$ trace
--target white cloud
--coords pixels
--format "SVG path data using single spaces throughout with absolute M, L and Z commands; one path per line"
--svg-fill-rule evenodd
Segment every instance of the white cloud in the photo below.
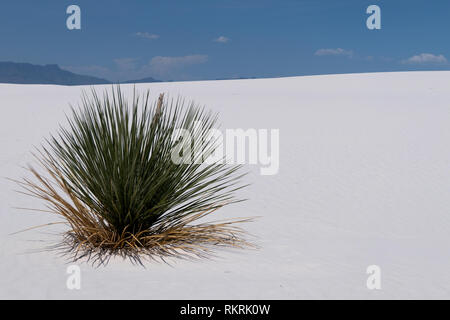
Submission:
M 226 43 L 230 41 L 231 41 L 231 39 L 224 36 L 220 36 L 217 38 L 213 39 L 214 42 L 225 43 Z
M 191 55 L 176 57 L 171 57 L 157 56 L 151 59 L 148 67 L 155 73 L 163 76 L 171 74 L 174 69 L 177 69 L 191 65 L 205 63 L 208 59 L 208 55 L 201 55 L 197 54 L 195 55 Z
M 191 55 L 176 57 L 161 56 L 157 56 L 151 59 L 150 64 L 150 65 L 155 66 L 161 66 L 172 67 L 182 65 L 190 65 L 194 64 L 203 63 L 207 61 L 208 57 L 207 55 L 201 55 L 195 54 L 197 55 Z
M 63 69 L 79 74 L 85 75 L 89 75 L 110 80 L 114 82 L 119 81 L 130 80 L 130 78 L 138 78 L 143 74 L 141 69 L 138 65 L 138 60 L 134 58 L 119 58 L 113 60 L 114 64 L 110 67 L 101 66 L 97 65 L 81 66 L 62 66 L 62 70 Z
M 134 80 L 149 77 L 153 77 L 159 80 L 188 80 L 193 78 L 188 74 L 184 73 L 184 69 L 190 66 L 204 63 L 208 61 L 208 55 L 195 54 L 194 55 L 180 56 L 176 57 L 160 56 L 153 57 L 149 62 L 141 63 L 137 58 L 118 58 L 113 60 L 114 64 L 110 67 L 98 66 L 65 66 L 62 68 L 79 74 L 91 75 L 107 79 L 114 82 L 119 81 Z
M 156 34 L 151 34 L 147 32 L 139 32 L 135 33 L 135 36 L 151 40 L 155 40 L 159 38 L 160 36 Z
M 316 56 L 326 56 L 330 55 L 337 56 L 343 56 L 352 57 L 353 55 L 353 51 L 340 48 L 327 48 L 323 49 L 318 49 L 315 53 Z
M 118 59 L 114 59 L 114 62 L 119 70 L 124 71 L 126 71 L 135 70 L 137 66 L 137 59 L 133 58 L 120 58 Z
M 94 65 L 91 65 L 87 66 L 61 66 L 62 69 L 65 70 L 78 74 L 84 75 L 88 75 L 103 78 L 110 80 L 109 79 L 110 72 L 108 68 L 102 66 Z
M 441 54 L 440 55 L 436 55 L 428 53 L 422 53 L 418 55 L 415 55 L 407 59 L 401 61 L 401 63 L 406 64 L 444 64 L 448 63 L 446 57 Z

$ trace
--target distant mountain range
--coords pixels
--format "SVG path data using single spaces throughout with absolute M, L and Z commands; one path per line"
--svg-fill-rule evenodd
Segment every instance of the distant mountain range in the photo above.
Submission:
M 82 75 L 76 74 L 66 70 L 61 69 L 57 64 L 42 65 L 35 65 L 28 63 L 0 62 L 0 83 L 25 84 L 38 84 L 71 85 L 85 85 L 108 84 L 112 83 L 111 81 L 91 76 Z M 127 81 L 123 83 L 136 83 L 163 82 L 149 77 L 144 79 Z
M 60 68 L 57 64 L 40 65 L 36 65 L 28 63 L 0 62 L 0 83 L 21 84 L 42 84 L 65 85 L 69 86 L 84 85 L 111 84 L 114 83 L 108 80 L 91 76 L 77 74 Z M 164 81 L 155 79 L 151 77 L 147 77 L 142 79 L 125 81 L 121 82 L 125 84 L 140 83 L 171 82 L 174 80 Z M 238 78 L 219 78 L 214 80 L 226 80 L 249 79 L 256 79 L 256 77 L 240 77 Z
M 164 82 L 160 80 L 157 80 L 151 77 L 147 77 L 147 78 L 140 79 L 138 80 L 133 80 L 123 82 L 125 83 L 145 83 L 160 82 Z

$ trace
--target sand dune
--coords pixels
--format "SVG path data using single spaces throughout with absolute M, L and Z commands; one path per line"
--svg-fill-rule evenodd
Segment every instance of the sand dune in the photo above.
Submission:
M 55 228 L 36 230 L 14 235 L 9 233 L 56 220 L 53 216 L 13 209 L 13 207 L 40 207 L 40 202 L 16 193 L 14 183 L 0 179 L 0 298 L 65 298 L 234 299 L 367 298 L 450 298 L 450 292 L 450 89 L 450 72 L 405 72 L 321 76 L 268 79 L 137 84 L 139 91 L 149 87 L 154 96 L 164 91 L 174 97 L 181 95 L 219 112 L 222 128 L 276 128 L 280 130 L 280 169 L 278 175 L 260 176 L 258 166 L 248 165 L 250 186 L 241 193 L 248 201 L 224 208 L 218 217 L 262 216 L 256 223 L 246 226 L 261 247 L 258 251 L 220 251 L 220 258 L 201 262 L 175 261 L 172 267 L 163 264 L 149 263 L 145 269 L 117 259 L 99 270 L 82 263 L 82 289 L 70 291 L 66 287 L 68 262 L 51 252 L 28 253 L 58 239 Z M 0 85 L 2 112 L 0 119 L 0 176 L 18 179 L 27 173 L 20 167 L 32 161 L 30 151 L 62 123 L 71 103 L 78 102 L 83 87 L 24 85 Z M 366 269 L 370 264 L 381 267 L 381 290 L 368 290 Z M 134 85 L 124 85 L 123 89 L 130 94 Z M 110 86 L 95 86 L 99 89 Z

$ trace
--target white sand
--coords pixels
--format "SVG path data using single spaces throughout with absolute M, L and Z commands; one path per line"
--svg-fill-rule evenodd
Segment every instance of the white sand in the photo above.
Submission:
M 41 240 L 58 238 L 48 235 L 54 228 L 31 231 L 15 235 L 8 233 L 55 220 L 51 215 L 25 212 L 11 207 L 41 207 L 40 202 L 14 192 L 14 183 L 0 179 L 0 298 L 65 298 L 236 299 L 362 298 L 450 298 L 450 145 L 450 72 L 408 72 L 283 78 L 275 79 L 142 84 L 139 89 L 150 88 L 153 93 L 168 92 L 191 98 L 219 113 L 224 128 L 280 128 L 280 173 L 274 176 L 260 176 L 258 167 L 248 166 L 252 186 L 240 193 L 251 200 L 221 210 L 220 217 L 263 216 L 259 221 L 247 226 L 248 230 L 257 236 L 261 250 L 221 252 L 221 259 L 199 262 L 177 261 L 172 267 L 162 264 L 148 264 L 146 269 L 118 260 L 98 269 L 82 263 L 82 289 L 71 291 L 66 288 L 66 261 L 51 252 L 26 253 L 47 245 Z M 68 103 L 78 103 L 82 87 L 0 85 L 2 115 L 0 119 L 0 177 L 21 178 L 27 173 L 20 167 L 31 161 L 30 152 L 64 121 L 64 113 L 69 111 Z M 382 289 L 371 291 L 366 288 L 366 267 L 373 264 L 380 265 L 382 272 Z M 125 91 L 131 91 L 132 85 L 127 85 Z

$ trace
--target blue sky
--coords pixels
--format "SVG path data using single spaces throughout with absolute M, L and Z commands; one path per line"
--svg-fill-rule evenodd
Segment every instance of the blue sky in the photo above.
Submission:
M 344 0 L 189 0 L 172 1 L 132 0 L 2 0 L 0 8 L 0 36 L 1 40 L 0 61 L 28 62 L 36 64 L 56 64 L 71 71 L 119 81 L 149 77 L 165 80 L 188 80 L 245 77 L 270 77 L 336 73 L 416 70 L 450 70 L 450 42 L 447 35 L 450 28 L 450 0 L 390 0 L 386 1 Z M 381 9 L 381 30 L 368 30 L 366 26 L 366 7 L 376 3 Z M 73 3 L 81 8 L 81 30 L 68 30 L 66 26 L 66 8 Z

